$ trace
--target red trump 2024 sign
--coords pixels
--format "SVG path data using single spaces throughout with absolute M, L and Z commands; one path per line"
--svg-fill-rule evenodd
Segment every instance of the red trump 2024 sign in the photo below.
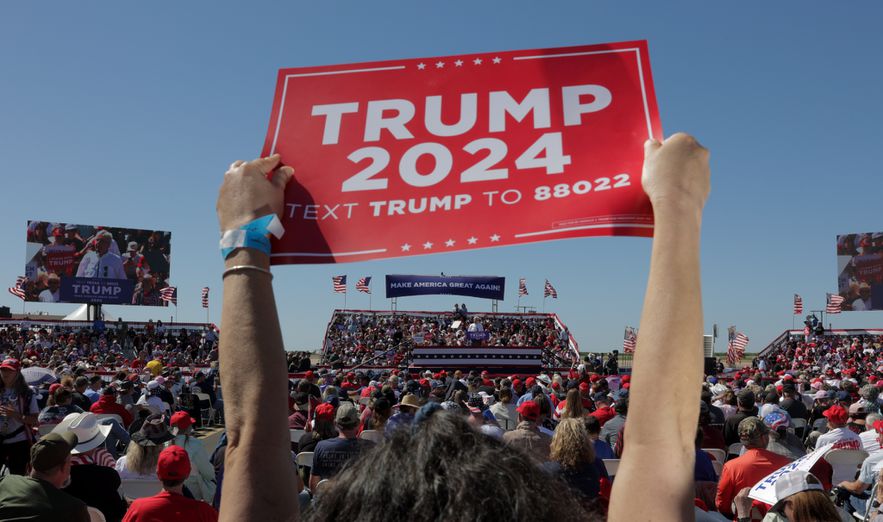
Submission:
M 644 140 L 662 137 L 645 40 L 591 46 L 490 53 L 329 66 L 281 69 L 263 154 L 281 153 L 282 161 L 295 169 L 295 179 L 286 189 L 283 219 L 287 234 L 273 245 L 272 263 L 330 263 L 447 252 L 585 236 L 606 235 L 652 236 L 652 210 L 640 184 Z

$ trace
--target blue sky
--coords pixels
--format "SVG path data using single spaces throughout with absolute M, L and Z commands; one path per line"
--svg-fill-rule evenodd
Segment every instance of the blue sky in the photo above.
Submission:
M 705 212 L 702 251 L 705 324 L 735 325 L 752 339 L 749 350 L 758 350 L 791 324 L 791 294 L 803 294 L 808 310 L 823 307 L 825 292 L 836 290 L 835 237 L 838 233 L 882 231 L 880 146 L 883 142 L 882 2 L 624 2 L 430 1 L 388 2 L 31 2 L 3 1 L 0 37 L 0 171 L 4 196 L 0 208 L 0 285 L 9 286 L 24 269 L 24 223 L 29 219 L 173 230 L 173 283 L 179 287 L 179 320 L 204 321 L 198 290 L 212 287 L 212 321 L 219 322 L 221 289 L 214 203 L 223 172 L 232 160 L 253 158 L 262 149 L 278 68 L 648 39 L 663 128 L 667 134 L 683 129 L 696 135 L 712 152 L 712 193 Z M 542 307 L 542 281 L 549 278 L 561 297 L 545 304 L 568 324 L 584 351 L 604 351 L 621 345 L 623 326 L 638 324 L 652 242 L 637 238 L 591 238 L 388 261 L 275 268 L 275 286 L 287 349 L 317 348 L 333 308 L 343 306 L 342 296 L 331 293 L 331 275 L 383 277 L 387 273 L 503 275 L 509 279 L 503 311 L 515 308 L 517 278 L 526 277 L 532 294 L 521 303 Z M 399 309 L 447 309 L 464 300 L 472 310 L 490 310 L 489 301 L 434 297 L 400 299 Z M 883 327 L 883 312 L 856 312 L 833 317 L 834 327 Z M 172 311 L 155 308 L 111 307 L 109 312 L 132 319 L 168 319 Z M 30 305 L 26 309 L 65 314 L 75 305 Z M 351 289 L 347 305 L 367 308 L 369 299 Z M 5 292 L 0 303 L 21 311 L 21 302 Z M 388 306 L 378 285 L 373 300 L 374 309 Z

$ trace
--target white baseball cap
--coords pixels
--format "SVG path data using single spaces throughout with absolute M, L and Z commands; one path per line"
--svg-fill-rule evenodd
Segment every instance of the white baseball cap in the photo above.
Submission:
M 781 512 L 784 502 L 788 497 L 801 492 L 814 490 L 825 491 L 819 479 L 809 472 L 801 470 L 795 470 L 779 476 L 775 484 L 775 493 L 777 501 L 775 505 L 771 508 L 771 511 Z

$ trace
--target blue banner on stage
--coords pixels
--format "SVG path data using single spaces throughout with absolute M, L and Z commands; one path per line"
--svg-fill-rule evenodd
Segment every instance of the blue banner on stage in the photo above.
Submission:
M 134 288 L 133 280 L 124 279 L 86 278 L 76 277 L 61 278 L 60 293 L 60 302 L 67 302 L 101 304 L 131 304 Z
M 386 297 L 391 298 L 407 296 L 422 295 L 449 294 L 497 300 L 504 300 L 505 278 L 494 276 L 432 276 L 410 275 L 386 275 Z

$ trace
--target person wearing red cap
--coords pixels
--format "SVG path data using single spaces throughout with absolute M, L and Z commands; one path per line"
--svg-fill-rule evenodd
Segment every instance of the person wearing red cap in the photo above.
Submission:
M 20 362 L 15 359 L 5 359 L 0 364 L 0 465 L 6 465 L 12 474 L 21 475 L 25 473 L 29 457 L 29 448 L 33 438 L 32 427 L 37 425 L 39 410 L 35 395 L 27 384 L 20 371 Z
M 209 456 L 202 441 L 193 436 L 193 428 L 194 420 L 186 411 L 180 411 L 173 414 L 170 421 L 172 432 L 175 437 L 169 444 L 183 447 L 188 455 L 193 469 L 190 475 L 185 481 L 185 485 L 190 491 L 195 499 L 211 502 L 215 494 L 216 487 L 214 466 L 210 462 Z
M 519 422 L 514 430 L 506 432 L 503 436 L 503 443 L 519 448 L 536 460 L 541 463 L 549 460 L 550 451 L 552 438 L 539 430 L 537 423 L 540 416 L 540 407 L 537 402 L 530 400 L 519 405 L 517 409 Z
M 162 520 L 185 520 L 189 522 L 214 522 L 218 520 L 218 512 L 207 503 L 185 497 L 183 491 L 185 480 L 190 476 L 191 465 L 187 452 L 179 446 L 172 446 L 168 447 L 161 452 L 157 464 L 157 476 L 163 484 L 163 490 L 155 496 L 137 499 L 132 503 L 122 522 L 150 522 Z
M 823 412 L 823 416 L 827 418 L 827 423 L 828 431 L 818 437 L 815 448 L 819 448 L 830 443 L 841 444 L 847 446 L 856 446 L 848 449 L 861 449 L 861 441 L 860 436 L 848 428 L 847 424 L 849 416 L 848 411 L 842 406 L 835 404 Z

